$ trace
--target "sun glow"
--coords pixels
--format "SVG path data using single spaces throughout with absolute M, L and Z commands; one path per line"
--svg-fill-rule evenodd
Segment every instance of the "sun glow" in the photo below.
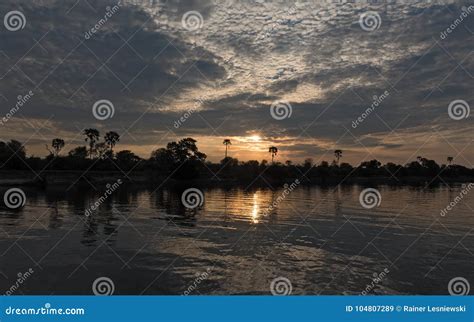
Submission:
M 258 135 L 253 135 L 248 137 L 250 141 L 255 142 L 259 142 L 263 139 Z

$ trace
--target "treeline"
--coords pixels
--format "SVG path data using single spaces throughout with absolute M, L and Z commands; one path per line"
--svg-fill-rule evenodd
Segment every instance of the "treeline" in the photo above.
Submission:
M 329 162 L 325 160 L 316 165 L 311 158 L 306 159 L 303 163 L 296 164 L 289 160 L 282 163 L 275 160 L 278 154 L 278 148 L 274 146 L 269 147 L 268 152 L 272 161 L 261 160 L 240 161 L 227 155 L 231 142 L 228 138 L 224 140 L 225 150 L 224 158 L 218 163 L 213 163 L 206 160 L 207 156 L 198 149 L 196 140 L 189 138 L 185 138 L 177 142 L 169 142 L 166 147 L 152 151 L 150 157 L 146 159 L 141 158 L 129 150 L 114 151 L 120 140 L 120 135 L 112 131 L 106 133 L 102 140 L 98 129 L 85 129 L 83 132 L 86 145 L 76 147 L 66 153 L 63 151 L 66 144 L 63 139 L 55 138 L 46 148 L 49 152 L 48 156 L 41 158 L 27 155 L 25 147 L 19 141 L 0 142 L 0 170 L 21 170 L 48 171 L 73 170 L 140 172 L 149 171 L 164 176 L 180 179 L 194 179 L 198 178 L 240 180 L 251 179 L 259 176 L 282 179 L 291 178 L 311 178 L 344 177 L 389 177 L 393 178 L 406 177 L 474 177 L 474 169 L 470 169 L 460 165 L 453 164 L 453 157 L 447 157 L 447 164 L 439 165 L 434 161 L 420 156 L 415 160 L 404 165 L 392 163 L 383 164 L 377 160 L 365 161 L 356 166 L 340 161 L 343 157 L 343 150 L 334 150 L 334 159 Z

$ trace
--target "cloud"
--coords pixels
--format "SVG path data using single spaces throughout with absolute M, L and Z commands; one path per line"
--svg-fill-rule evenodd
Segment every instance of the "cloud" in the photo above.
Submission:
M 393 150 L 408 155 L 415 147 L 407 143 L 411 129 L 426 137 L 435 130 L 444 133 L 456 126 L 465 136 L 472 127 L 472 118 L 455 123 L 447 116 L 447 107 L 453 99 L 469 100 L 474 67 L 471 44 L 474 19 L 470 16 L 443 40 L 439 35 L 459 17 L 468 2 L 438 1 L 423 1 L 383 4 L 322 3 L 315 1 L 300 1 L 293 3 L 282 1 L 147 1 L 123 0 L 120 8 L 87 40 L 83 36 L 101 20 L 115 1 L 43 1 L 36 3 L 9 0 L 0 4 L 1 13 L 18 7 L 27 17 L 26 28 L 18 32 L 0 31 L 1 53 L 5 62 L 0 69 L 0 92 L 6 100 L 2 112 L 27 90 L 34 89 L 35 97 L 18 114 L 30 120 L 49 120 L 58 130 L 74 138 L 81 127 L 92 124 L 101 129 L 111 128 L 127 132 L 122 144 L 132 146 L 156 145 L 175 136 L 227 136 L 238 137 L 257 132 L 276 143 L 281 136 L 289 139 L 284 146 L 299 159 L 307 152 L 314 154 L 339 146 L 360 156 L 364 151 L 359 142 L 388 156 Z M 93 118 L 91 107 L 96 100 L 105 98 L 113 101 L 116 111 L 114 118 L 101 123 Z M 292 117 L 279 122 L 272 119 L 268 109 L 275 100 L 287 100 L 292 106 Z M 195 32 L 184 29 L 181 22 L 183 14 L 194 9 L 203 16 L 203 27 Z M 371 32 L 364 31 L 359 24 L 359 15 L 374 10 L 381 17 L 379 29 Z M 385 91 L 391 93 L 364 122 L 354 129 L 351 124 Z M 177 129 L 172 126 L 188 109 L 197 111 Z M 449 143 L 460 147 L 463 137 L 450 135 Z M 12 121 L 7 128 L 11 136 L 21 135 Z M 308 148 L 322 142 L 325 147 L 321 150 Z

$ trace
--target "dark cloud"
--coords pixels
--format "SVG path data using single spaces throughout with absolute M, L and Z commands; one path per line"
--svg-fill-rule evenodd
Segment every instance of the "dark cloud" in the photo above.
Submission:
M 341 144 L 347 149 L 358 149 L 360 141 L 368 147 L 399 151 L 413 148 L 407 139 L 410 135 L 425 136 L 435 130 L 445 133 L 455 126 L 460 133 L 449 137 L 452 143 L 460 142 L 472 126 L 472 117 L 454 124 L 447 114 L 447 107 L 454 99 L 463 99 L 474 105 L 471 94 L 474 65 L 472 58 L 472 35 L 474 20 L 472 13 L 443 39 L 439 34 L 452 25 L 468 2 L 419 1 L 411 3 L 322 5 L 315 1 L 293 3 L 273 1 L 256 2 L 252 1 L 122 1 L 122 7 L 87 40 L 84 35 L 103 18 L 107 8 L 116 5 L 116 1 L 7 1 L 0 3 L 0 12 L 22 11 L 27 19 L 26 29 L 16 32 L 0 29 L 0 55 L 4 62 L 0 68 L 1 111 L 4 115 L 17 100 L 17 96 L 33 90 L 36 96 L 16 115 L 31 120 L 50 120 L 52 127 L 74 136 L 79 128 L 92 124 L 100 128 L 126 129 L 131 135 L 123 141 L 131 145 L 154 144 L 171 131 L 172 135 L 223 136 L 244 136 L 253 131 L 286 146 L 287 150 L 302 156 L 312 149 L 313 153 L 321 153 L 333 145 Z M 116 116 L 105 123 L 94 119 L 90 109 L 97 99 L 108 99 L 114 103 Z M 380 28 L 371 32 L 363 31 L 358 22 L 359 15 L 368 10 L 377 11 L 381 18 Z M 292 117 L 278 122 L 270 116 L 270 105 L 277 100 L 288 101 L 292 107 Z M 188 32 L 181 25 L 182 14 L 195 10 L 203 16 L 203 29 Z M 355 129 L 353 124 L 385 90 L 391 94 Z M 173 125 L 187 110 L 197 108 L 178 129 Z M 18 130 L 13 119 L 8 129 L 14 136 Z M 318 139 L 326 144 L 313 149 Z M 288 142 L 278 141 L 280 137 L 290 138 Z

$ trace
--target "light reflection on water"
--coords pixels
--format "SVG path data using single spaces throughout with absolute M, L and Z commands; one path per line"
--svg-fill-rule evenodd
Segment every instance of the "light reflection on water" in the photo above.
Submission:
M 447 284 L 452 277 L 461 276 L 473 282 L 474 243 L 472 230 L 474 201 L 469 195 L 443 218 L 440 213 L 459 193 L 461 188 L 378 187 L 382 196 L 380 208 L 366 209 L 359 204 L 359 194 L 363 188 L 358 186 L 335 187 L 300 187 L 282 198 L 283 189 L 204 189 L 205 203 L 200 209 L 188 210 L 181 203 L 181 191 L 165 189 L 160 191 L 123 187 L 107 199 L 98 211 L 87 217 L 84 212 L 102 193 L 88 189 L 65 191 L 61 188 L 44 190 L 26 189 L 27 204 L 21 211 L 15 212 L 0 208 L 0 285 L 4 293 L 14 282 L 18 273 L 33 268 L 35 272 L 18 292 L 22 294 L 91 294 L 91 284 L 98 276 L 108 276 L 115 282 L 116 294 L 182 294 L 200 273 L 211 272 L 191 294 L 270 294 L 270 281 L 277 276 L 287 277 L 293 283 L 293 294 L 359 294 L 371 283 L 374 275 L 389 269 L 387 276 L 373 287 L 372 294 L 447 294 Z

